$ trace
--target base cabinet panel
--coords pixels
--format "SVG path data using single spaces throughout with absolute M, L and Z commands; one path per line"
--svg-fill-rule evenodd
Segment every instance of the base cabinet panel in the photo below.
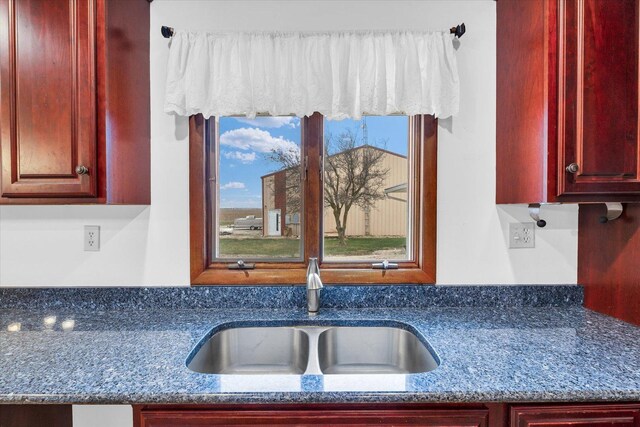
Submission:
M 0 404 L 0 427 L 72 427 L 73 423 L 72 414 L 72 405 L 46 405 L 24 404 Z
M 613 405 L 545 406 L 523 407 L 515 406 L 511 408 L 510 425 L 514 427 L 562 427 L 566 426 L 577 427 L 640 427 L 640 404 L 636 405 Z
M 485 409 L 347 409 L 321 409 L 317 406 L 313 409 L 298 408 L 294 409 L 219 409 L 181 409 L 169 410 L 155 409 L 134 411 L 135 427 L 176 427 L 229 426 L 267 425 L 290 426 L 399 426 L 444 426 L 477 427 L 488 426 L 489 411 Z
M 611 404 L 602 403 L 578 404 L 511 404 L 507 403 L 411 404 L 287 404 L 270 405 L 266 404 L 210 405 L 146 405 L 134 406 L 134 427 L 182 427 L 267 425 L 272 426 L 435 426 L 445 427 L 450 426 L 468 427 L 473 426 L 504 427 L 640 427 L 640 401 Z

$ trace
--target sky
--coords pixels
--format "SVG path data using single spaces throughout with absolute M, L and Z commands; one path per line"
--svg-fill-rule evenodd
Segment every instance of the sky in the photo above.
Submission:
M 218 129 L 219 133 L 220 166 L 219 171 L 220 193 L 220 208 L 261 208 L 261 176 L 278 170 L 280 165 L 267 159 L 271 150 L 280 148 L 292 152 L 300 152 L 301 134 L 300 118 L 286 116 L 284 117 L 258 117 L 251 119 L 240 117 L 223 117 L 219 119 Z M 403 155 L 407 155 L 408 121 L 407 116 L 366 116 L 369 143 Z M 348 128 L 362 137 L 362 120 L 345 119 L 341 121 L 324 120 L 325 136 L 329 134 L 338 135 Z

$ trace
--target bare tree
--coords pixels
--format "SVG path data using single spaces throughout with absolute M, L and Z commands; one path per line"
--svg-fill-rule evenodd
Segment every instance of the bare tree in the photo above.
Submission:
M 365 210 L 371 209 L 376 201 L 384 198 L 383 188 L 385 179 L 389 171 L 382 166 L 382 160 L 385 153 L 376 146 L 361 144 L 357 134 L 347 129 L 335 137 L 330 134 L 325 138 L 324 151 L 324 205 L 331 208 L 335 222 L 338 238 L 341 244 L 346 244 L 346 226 L 349 214 L 353 207 L 357 206 Z M 300 169 L 300 154 L 286 151 L 280 149 L 271 151 L 267 158 L 281 166 L 281 170 L 286 171 L 287 210 L 292 213 L 299 212 L 301 207 Z
M 372 208 L 375 202 L 384 198 L 383 188 L 385 179 L 390 170 L 382 167 L 383 151 L 374 146 L 358 144 L 358 134 L 346 129 L 336 139 L 330 134 L 325 138 L 324 151 L 325 164 L 324 183 L 324 205 L 332 209 L 339 241 L 344 245 L 346 241 L 346 227 L 349 214 L 353 206 L 358 206 L 366 211 Z

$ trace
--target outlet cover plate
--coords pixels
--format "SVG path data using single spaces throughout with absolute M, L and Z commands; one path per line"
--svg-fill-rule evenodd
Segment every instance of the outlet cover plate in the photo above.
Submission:
M 509 223 L 509 248 L 535 248 L 535 222 L 525 222 L 523 223 Z
M 84 251 L 100 251 L 100 227 L 93 225 L 85 225 L 84 228 Z

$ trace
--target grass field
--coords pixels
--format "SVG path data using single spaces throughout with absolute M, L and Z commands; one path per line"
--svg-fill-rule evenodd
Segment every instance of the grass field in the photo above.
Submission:
M 296 239 L 272 238 L 249 238 L 245 239 L 224 238 L 220 240 L 220 255 L 226 257 L 240 256 L 249 257 L 253 256 L 272 257 L 298 257 L 300 253 L 300 241 Z M 359 256 L 368 255 L 381 250 L 403 250 L 406 243 L 405 237 L 352 237 L 347 240 L 346 245 L 340 245 L 337 238 L 326 238 L 324 243 L 326 256 Z
M 246 216 L 253 215 L 257 218 L 262 217 L 262 210 L 259 208 L 222 208 L 218 211 L 220 216 L 219 221 L 221 226 L 226 226 L 234 224 L 234 220 L 240 218 L 245 218 Z

